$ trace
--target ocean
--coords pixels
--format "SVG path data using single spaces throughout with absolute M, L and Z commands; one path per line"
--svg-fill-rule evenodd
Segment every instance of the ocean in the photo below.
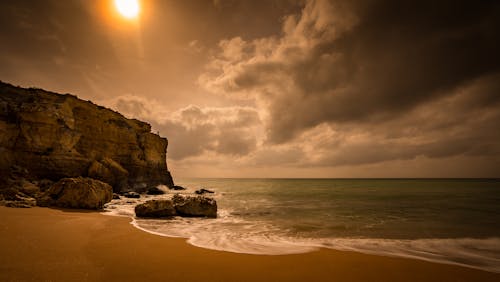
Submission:
M 215 191 L 214 197 L 218 205 L 218 219 L 187 218 L 161 219 L 135 219 L 133 209 L 134 205 L 154 197 L 141 195 L 141 199 L 126 199 L 114 200 L 107 205 L 105 214 L 133 217 L 132 224 L 141 230 L 162 236 L 186 238 L 188 243 L 199 247 L 232 252 L 263 255 L 279 255 L 309 252 L 322 248 L 353 251 L 372 254 L 412 258 L 442 263 L 455 264 L 500 273 L 500 180 L 496 179 L 177 179 L 176 184 L 189 188 L 179 192 L 189 194 L 201 188 Z M 169 191 L 160 197 L 168 197 L 179 191 Z

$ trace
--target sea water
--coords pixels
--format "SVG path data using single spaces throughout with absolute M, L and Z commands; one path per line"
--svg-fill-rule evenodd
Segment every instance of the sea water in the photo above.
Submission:
M 195 218 L 153 219 L 134 219 L 133 205 L 154 197 L 144 196 L 137 200 L 129 199 L 114 200 L 106 207 L 108 214 L 132 216 L 134 226 L 148 232 L 165 236 L 186 238 L 190 244 L 204 248 L 241 253 L 267 255 L 277 255 L 309 252 L 321 248 L 327 248 L 382 255 L 406 257 L 465 266 L 496 272 L 500 272 L 500 179 L 485 179 L 178 179 L 176 184 L 188 187 L 180 193 L 190 194 L 201 188 L 215 191 L 214 197 L 218 205 L 218 217 L 214 219 Z M 178 191 L 170 191 L 161 197 L 167 198 Z

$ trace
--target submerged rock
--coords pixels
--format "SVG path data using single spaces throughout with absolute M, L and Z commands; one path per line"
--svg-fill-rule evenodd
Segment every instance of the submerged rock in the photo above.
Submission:
M 140 194 L 130 191 L 132 192 L 127 192 L 123 194 L 124 197 L 129 198 L 140 198 Z
M 141 204 L 140 204 L 135 207 L 135 212 L 137 217 L 147 217 L 158 218 L 176 216 L 176 211 L 171 200 L 150 200 L 146 202 Z
M 113 193 L 110 185 L 101 181 L 89 178 L 77 177 L 79 178 L 65 178 L 58 181 L 49 189 L 41 200 L 41 205 L 55 206 L 69 208 L 94 209 L 102 209 L 105 203 L 111 201 Z
M 204 217 L 217 218 L 217 205 L 215 199 L 199 196 L 194 197 L 192 196 L 183 196 L 179 194 L 175 194 L 172 199 L 176 211 L 178 215 L 186 217 Z
M 187 189 L 183 187 L 178 185 L 172 185 L 174 186 L 168 187 L 172 190 L 185 190 Z
M 216 192 L 209 190 L 203 188 L 198 190 L 197 191 L 196 189 L 195 194 L 202 195 L 208 193 L 212 194 Z

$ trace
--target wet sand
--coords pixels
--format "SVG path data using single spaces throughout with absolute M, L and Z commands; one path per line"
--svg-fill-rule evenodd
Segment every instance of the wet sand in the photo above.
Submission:
M 184 239 L 168 238 L 150 234 L 139 230 L 131 226 L 129 218 L 105 216 L 95 212 L 61 210 L 44 208 L 19 209 L 0 207 L 0 281 L 271 281 L 275 282 L 280 281 L 500 281 L 500 274 L 450 265 L 439 264 L 410 259 L 386 257 L 325 249 L 305 254 L 273 256 L 238 254 L 197 248 L 186 243 Z

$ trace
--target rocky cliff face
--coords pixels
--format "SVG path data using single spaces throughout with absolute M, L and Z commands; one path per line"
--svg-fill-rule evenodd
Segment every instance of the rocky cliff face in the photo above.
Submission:
M 65 177 L 75 177 L 82 176 L 97 179 L 110 184 L 114 191 L 134 190 L 140 192 L 159 184 L 174 186 L 166 162 L 167 139 L 151 133 L 151 125 L 134 119 L 128 119 L 116 112 L 68 94 L 64 95 L 53 93 L 38 89 L 24 89 L 0 82 L 0 177 L 4 179 L 11 173 L 13 167 L 26 169 L 29 176 L 35 180 L 48 179 L 55 181 Z

